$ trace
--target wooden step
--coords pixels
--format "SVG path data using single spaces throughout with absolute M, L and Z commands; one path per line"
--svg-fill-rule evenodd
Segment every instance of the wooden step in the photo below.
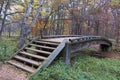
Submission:
M 51 47 L 38 45 L 34 44 L 29 44 L 29 45 L 42 48 L 53 50 L 55 50 L 55 48 Z
M 45 57 L 33 54 L 31 54 L 23 51 L 19 53 L 26 55 L 27 56 L 33 57 L 39 59 L 46 60 L 48 58 Z
M 15 58 L 22 61 L 32 64 L 38 66 L 40 65 L 40 62 L 37 62 L 33 60 L 29 59 L 28 59 L 17 55 L 13 57 Z
M 54 41 L 52 41 L 48 39 L 41 39 L 37 41 L 39 41 L 48 42 L 60 44 L 60 42 Z
M 41 53 L 47 54 L 50 55 L 52 53 L 49 52 L 36 49 L 25 47 L 25 49 L 35 51 Z
M 15 66 L 28 72 L 33 73 L 37 70 L 36 69 L 29 66 L 23 64 L 17 61 L 13 60 L 9 60 L 8 63 L 13 65 L 14 66 Z
M 49 42 L 39 41 L 33 41 L 35 42 L 45 44 L 53 45 L 58 46 L 60 44 L 56 43 Z

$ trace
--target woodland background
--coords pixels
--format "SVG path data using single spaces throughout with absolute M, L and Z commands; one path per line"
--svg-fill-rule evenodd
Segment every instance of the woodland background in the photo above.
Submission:
M 120 38 L 120 0 L 16 0 L 0 0 L 0 37 L 5 37 L 12 38 L 10 37 L 17 38 L 19 41 L 19 47 L 22 47 L 25 42 L 27 38 L 32 38 L 36 36 L 45 35 L 92 35 L 101 36 L 113 39 L 118 43 Z

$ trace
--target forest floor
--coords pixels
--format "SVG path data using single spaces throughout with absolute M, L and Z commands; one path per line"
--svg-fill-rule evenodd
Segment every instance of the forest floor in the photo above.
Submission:
M 115 49 L 111 50 L 113 51 L 107 52 L 103 52 L 99 51 L 99 46 L 96 45 L 92 46 L 93 50 L 94 48 L 96 52 L 92 54 L 89 55 L 92 56 L 102 58 L 111 58 L 120 59 L 120 51 L 118 51 Z
M 21 70 L 16 68 L 16 67 L 11 66 L 13 65 L 6 64 L 4 64 L 0 66 L 0 80 L 28 80 L 27 77 L 27 73 L 25 73 L 25 72 Z
M 120 53 L 116 52 L 103 52 L 105 53 L 101 52 L 97 52 L 94 54 L 90 56 L 92 56 L 102 58 L 111 58 L 120 59 Z
M 0 43 L 0 80 L 28 80 L 27 77 L 27 73 L 26 73 L 22 70 L 15 67 L 11 65 L 6 63 L 4 65 L 4 62 L 8 60 L 11 56 L 17 49 L 16 48 L 17 44 L 18 43 L 10 40 L 1 40 Z

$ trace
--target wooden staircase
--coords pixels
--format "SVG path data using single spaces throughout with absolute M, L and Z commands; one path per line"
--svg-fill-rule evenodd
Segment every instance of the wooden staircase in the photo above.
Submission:
M 64 40 L 61 42 L 56 42 L 44 40 L 40 39 L 42 40 L 37 39 L 30 42 L 30 43 L 25 46 L 20 50 L 13 55 L 9 61 L 6 61 L 10 64 L 12 64 L 12 65 L 21 69 L 32 74 L 36 73 L 40 68 L 44 68 L 48 66 L 55 58 L 62 50 L 65 46 L 66 40 Z

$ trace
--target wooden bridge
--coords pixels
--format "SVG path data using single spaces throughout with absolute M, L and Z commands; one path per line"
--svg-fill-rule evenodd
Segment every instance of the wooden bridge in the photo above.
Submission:
M 91 45 L 96 44 L 100 44 L 100 46 L 101 50 L 106 51 L 110 50 L 112 46 L 112 43 L 107 39 L 103 38 L 99 36 L 84 36 L 78 35 L 64 36 L 66 35 L 61 36 L 57 35 L 59 36 L 43 36 L 43 38 L 41 39 L 37 38 L 39 37 L 32 39 L 34 40 L 32 40 L 21 49 L 14 54 L 7 62 L 7 63 L 12 64 L 12 65 L 25 71 L 31 73 L 31 75 L 35 74 L 37 72 L 42 68 L 44 68 L 48 67 L 51 63 L 60 53 L 64 48 L 65 51 L 65 60 L 68 65 L 70 63 L 70 59 L 71 59 L 70 55 L 75 53 L 75 52 L 90 46 Z

